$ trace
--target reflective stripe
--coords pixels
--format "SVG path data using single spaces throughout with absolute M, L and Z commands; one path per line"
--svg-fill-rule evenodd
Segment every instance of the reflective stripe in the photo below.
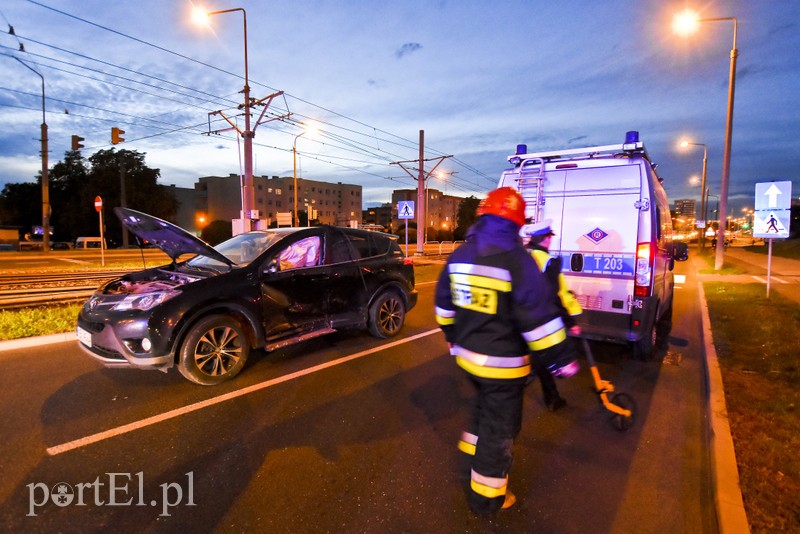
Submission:
M 467 432 L 462 432 L 461 437 L 458 443 L 458 449 L 467 454 L 474 456 L 476 451 L 476 447 L 478 439 L 478 436 Z
M 550 335 L 528 343 L 529 348 L 534 351 L 540 351 L 557 345 L 566 339 L 566 330 L 563 328 L 558 331 Z
M 530 359 L 529 355 L 525 355 L 517 357 L 509 357 L 491 356 L 478 353 L 457 345 L 454 345 L 451 350 L 451 354 L 462 358 L 476 365 L 480 366 L 500 368 L 515 368 L 530 364 Z
M 436 306 L 435 308 L 435 312 L 437 316 L 439 316 L 443 318 L 450 318 L 455 317 L 456 313 L 455 310 L 449 310 Z
M 450 278 L 451 284 L 461 284 L 469 286 L 492 289 L 503 292 L 511 292 L 511 282 L 483 276 L 470 275 L 466 274 L 451 273 Z
M 565 327 L 561 317 L 556 317 L 550 321 L 532 330 L 523 333 L 523 337 L 529 344 L 554 333 Z
M 454 319 L 456 314 L 455 310 L 449 310 L 436 306 L 435 309 L 435 315 L 437 323 L 442 326 L 451 325 L 455 323 Z
M 508 477 L 502 478 L 488 477 L 480 474 L 473 470 L 471 472 L 471 488 L 475 493 L 488 498 L 493 498 L 505 496 L 508 482 Z
M 527 377 L 531 373 L 531 368 L 529 364 L 515 368 L 508 368 L 486 367 L 474 364 L 462 358 L 457 356 L 456 363 L 466 371 L 474 376 L 483 378 L 500 379 L 511 379 Z
M 448 272 L 451 274 L 455 274 L 476 275 L 509 282 L 512 280 L 510 271 L 503 268 L 479 265 L 460 263 L 453 263 L 448 266 Z

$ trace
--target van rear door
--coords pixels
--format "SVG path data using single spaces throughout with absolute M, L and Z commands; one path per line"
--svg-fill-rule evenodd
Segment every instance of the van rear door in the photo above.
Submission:
M 563 189 L 547 190 L 544 217 L 553 219 L 556 233 L 551 246 L 551 254 L 561 254 L 566 282 L 576 294 L 584 310 L 585 330 L 587 334 L 594 333 L 603 337 L 625 338 L 630 327 L 629 321 L 633 299 L 634 274 L 640 212 L 637 206 L 642 197 L 642 184 L 641 167 L 626 160 L 612 160 L 613 166 L 605 162 L 595 164 L 584 162 L 577 168 L 566 169 L 553 183 L 563 182 Z

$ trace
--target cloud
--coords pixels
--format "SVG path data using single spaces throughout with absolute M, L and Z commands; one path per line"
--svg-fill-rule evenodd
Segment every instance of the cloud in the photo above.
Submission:
M 405 56 L 414 52 L 422 48 L 422 45 L 418 43 L 405 43 L 395 52 L 395 56 L 399 59 L 401 59 Z
M 581 136 L 574 137 L 568 140 L 567 144 L 570 145 L 580 142 L 584 141 L 589 137 L 585 135 L 579 135 Z

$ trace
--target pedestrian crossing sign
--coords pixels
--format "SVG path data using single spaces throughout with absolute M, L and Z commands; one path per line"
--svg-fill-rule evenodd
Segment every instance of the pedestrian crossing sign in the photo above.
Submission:
M 398 219 L 414 219 L 414 201 L 398 201 Z
M 777 182 L 756 183 L 755 198 L 755 207 L 753 221 L 753 237 L 760 238 L 788 238 L 791 218 L 791 181 Z

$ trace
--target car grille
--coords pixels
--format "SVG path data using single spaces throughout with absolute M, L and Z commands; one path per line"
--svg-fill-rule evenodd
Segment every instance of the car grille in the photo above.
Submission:
M 97 345 L 92 345 L 91 350 L 100 356 L 109 359 L 122 361 L 122 362 L 126 361 L 122 354 L 116 350 L 110 349 Z

